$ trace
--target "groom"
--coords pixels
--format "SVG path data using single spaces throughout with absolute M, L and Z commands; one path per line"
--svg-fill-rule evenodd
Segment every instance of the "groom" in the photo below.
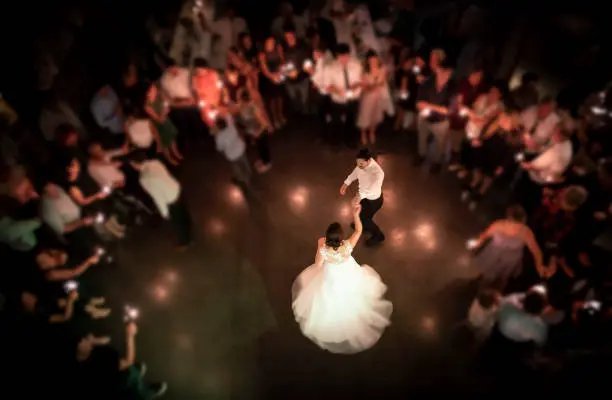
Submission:
M 340 189 L 340 194 L 345 195 L 347 189 L 356 179 L 358 182 L 358 194 L 355 201 L 360 203 L 362 208 L 360 216 L 363 226 L 363 230 L 370 233 L 371 237 L 366 242 L 366 246 L 374 246 L 384 241 L 385 237 L 381 230 L 373 220 L 374 216 L 383 205 L 382 185 L 384 178 L 384 172 L 377 162 L 372 157 L 372 155 L 368 149 L 361 149 L 357 155 L 356 160 L 357 167 L 352 172 L 346 179 Z

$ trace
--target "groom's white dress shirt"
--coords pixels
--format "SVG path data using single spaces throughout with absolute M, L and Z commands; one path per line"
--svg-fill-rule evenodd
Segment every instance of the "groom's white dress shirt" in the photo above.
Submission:
M 169 210 L 169 206 L 176 202 L 180 195 L 181 187 L 177 180 L 172 176 L 164 165 L 159 160 L 149 160 L 142 164 L 140 175 L 140 183 L 144 190 L 151 196 L 161 215 L 164 219 L 168 219 L 170 214 Z
M 361 200 L 365 199 L 370 200 L 377 200 L 382 195 L 382 186 L 384 179 L 384 172 L 377 162 L 372 159 L 368 165 L 364 168 L 355 167 L 351 174 L 345 179 L 344 184 L 348 186 L 357 179 L 358 183 L 358 194 Z

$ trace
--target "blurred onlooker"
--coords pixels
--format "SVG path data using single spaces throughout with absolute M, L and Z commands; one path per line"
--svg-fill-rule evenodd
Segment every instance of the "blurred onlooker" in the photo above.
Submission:
M 283 84 L 285 80 L 284 72 L 285 62 L 283 49 L 273 36 L 268 36 L 264 41 L 262 51 L 258 53 L 259 68 L 262 74 L 260 82 L 261 91 L 264 98 L 268 104 L 271 116 L 273 126 L 278 129 L 285 125 L 287 121 L 285 117 L 284 108 L 284 93 Z
M 467 321 L 474 334 L 475 337 L 478 342 L 482 342 L 489 337 L 495 325 L 497 318 L 497 314 L 499 310 L 500 293 L 496 291 L 487 289 L 482 291 L 477 295 L 469 309 Z
M 82 218 L 80 208 L 64 190 L 60 186 L 53 183 L 47 183 L 44 188 L 41 198 L 41 219 L 59 236 L 69 235 L 81 228 L 91 226 L 94 222 L 94 217 L 88 217 Z
M 329 20 L 321 16 L 321 11 L 316 7 L 312 7 L 307 11 L 308 15 L 308 29 L 312 29 L 316 34 L 322 45 L 327 48 L 333 48 L 337 45 L 336 32 L 333 23 Z
M 114 161 L 113 158 L 125 154 L 125 148 L 106 152 L 100 143 L 94 142 L 89 145 L 88 151 L 89 155 L 88 170 L 89 175 L 97 182 L 100 187 L 122 188 L 125 184 L 125 175 L 121 170 L 122 161 Z
M 560 124 L 561 120 L 556 111 L 556 103 L 552 97 L 545 97 L 536 105 L 526 109 L 521 114 L 521 123 L 526 132 L 524 138 L 526 147 L 528 152 L 539 152 L 547 147 L 555 131 Z
M 38 218 L 22 220 L 15 219 L 8 215 L 0 216 L 0 242 L 5 244 L 14 250 L 27 252 L 35 248 L 38 243 L 37 237 L 35 233 L 37 229 L 41 227 L 41 222 Z
M 283 37 L 283 32 L 286 27 L 291 27 L 295 31 L 297 38 L 304 38 L 305 36 L 306 23 L 302 17 L 294 13 L 293 6 L 287 2 L 283 2 L 279 7 L 279 14 L 273 21 L 271 27 L 271 31 L 274 36 L 279 39 Z
M 258 104 L 252 100 L 248 92 L 243 91 L 238 102 L 238 110 L 237 114 L 238 120 L 242 125 L 248 136 L 252 138 L 258 153 L 259 159 L 256 163 L 256 167 L 260 173 L 265 173 L 272 167 L 270 152 L 268 142 L 268 132 L 271 132 L 271 128 L 263 112 Z
M 124 120 L 122 107 L 116 92 L 108 85 L 103 85 L 96 93 L 91 100 L 90 109 L 93 116 L 98 126 L 110 134 L 104 137 L 105 142 L 110 146 L 118 147 L 123 143 L 124 139 L 123 135 Z
M 51 141 L 55 138 L 56 129 L 62 124 L 72 125 L 82 140 L 87 138 L 87 133 L 81 120 L 69 105 L 60 99 L 53 93 L 49 93 L 45 101 L 39 120 L 40 129 L 44 137 L 47 141 Z
M 233 178 L 237 183 L 244 185 L 248 187 L 250 184 L 252 172 L 250 163 L 247 157 L 245 143 L 238 133 L 237 129 L 231 116 L 217 118 L 216 123 L 212 130 L 215 140 L 217 150 L 222 153 L 232 166 Z
M 540 99 L 538 87 L 539 81 L 539 76 L 532 72 L 525 72 L 521 79 L 521 85 L 512 91 L 512 98 L 515 107 L 516 107 L 520 110 L 524 110 L 536 105 L 537 105 Z
M 284 57 L 287 68 L 287 79 L 285 86 L 288 95 L 293 107 L 294 112 L 302 114 L 306 111 L 306 105 L 308 101 L 309 81 L 303 67 L 305 62 L 308 58 L 308 50 L 302 42 L 298 42 L 295 31 L 291 28 L 285 28 L 284 35 Z
M 212 28 L 215 34 L 217 34 L 219 38 L 219 45 L 220 49 L 224 55 L 227 54 L 230 48 L 237 45 L 238 43 L 240 33 L 244 32 L 248 32 L 248 26 L 244 19 L 235 15 L 235 11 L 230 7 L 228 7 L 220 18 L 214 21 Z M 221 66 L 224 69 L 226 64 L 225 56 Z

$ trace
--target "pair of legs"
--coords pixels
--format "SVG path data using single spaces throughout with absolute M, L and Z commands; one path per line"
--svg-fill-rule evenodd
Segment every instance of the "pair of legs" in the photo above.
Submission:
M 360 213 L 360 217 L 363 227 L 364 232 L 368 232 L 371 236 L 366 242 L 367 245 L 374 245 L 380 243 L 385 240 L 385 236 L 378 226 L 373 220 L 375 214 L 379 211 L 383 204 L 384 200 L 382 195 L 377 199 L 373 200 L 363 199 L 360 202 L 362 208 Z
M 231 161 L 231 166 L 233 174 L 233 179 L 240 184 L 242 184 L 248 187 L 251 181 L 252 173 L 251 165 L 245 153 L 237 159 Z
M 269 101 L 269 106 L 271 114 L 272 122 L 273 126 L 278 129 L 279 128 L 286 124 L 287 121 L 284 114 L 284 101 L 281 95 L 274 95 Z
M 401 131 L 406 129 L 410 129 L 414 123 L 414 113 L 412 109 L 407 109 L 402 107 L 398 105 L 396 108 L 396 117 L 393 130 L 396 131 Z
M 418 162 L 419 164 L 427 158 L 429 141 L 430 135 L 433 139 L 431 155 L 432 167 L 438 169 L 441 164 L 444 151 L 448 142 L 449 128 L 449 124 L 448 120 L 431 122 L 421 117 L 417 121 L 418 135 Z
M 376 142 L 376 130 L 377 126 L 376 125 L 374 126 L 370 126 L 369 128 L 365 129 L 361 129 L 361 143 L 362 145 L 375 144 Z
M 259 173 L 263 173 L 268 171 L 271 167 L 271 157 L 269 147 L 268 139 L 268 135 L 264 132 L 254 139 L 254 144 L 256 148 L 259 158 L 256 164 Z
M 328 140 L 332 145 L 337 146 L 343 141 L 348 147 L 357 146 L 357 130 L 354 122 L 356 119 L 358 105 L 355 101 L 343 104 L 331 101 L 329 105 L 329 119 L 325 118 L 328 122 L 325 130 Z
M 293 111 L 297 113 L 302 114 L 306 113 L 308 101 L 309 83 L 308 79 L 297 82 L 287 82 L 285 86 L 288 96 L 292 103 Z

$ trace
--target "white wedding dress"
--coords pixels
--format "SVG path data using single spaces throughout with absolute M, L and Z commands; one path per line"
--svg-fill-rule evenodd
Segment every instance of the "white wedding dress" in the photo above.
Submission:
M 337 250 L 324 246 L 318 250 L 315 263 L 300 273 L 293 285 L 293 308 L 294 314 L 303 334 L 322 348 L 333 353 L 352 354 L 365 350 L 375 345 L 390 322 L 390 317 L 393 308 L 392 303 L 382 298 L 387 288 L 377 273 L 367 265 L 360 266 L 351 255 L 353 249 L 347 240 Z

